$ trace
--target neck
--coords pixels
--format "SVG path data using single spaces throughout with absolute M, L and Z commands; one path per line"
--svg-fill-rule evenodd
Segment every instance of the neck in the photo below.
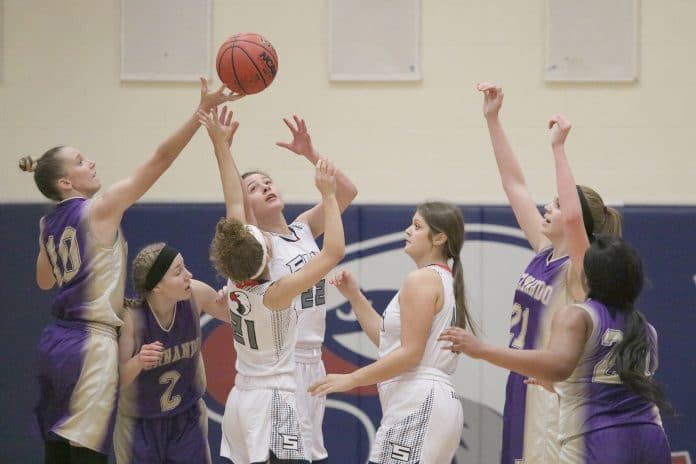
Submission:
M 161 323 L 165 325 L 169 323 L 174 312 L 174 308 L 177 302 L 173 299 L 151 293 L 151 294 L 146 297 L 147 302 L 149 306 Z
M 551 255 L 551 259 L 555 259 L 564 256 L 568 254 L 567 245 L 564 239 L 558 238 L 560 239 L 551 239 L 551 243 L 553 250 Z
M 257 218 L 259 228 L 264 231 L 271 232 L 278 234 L 286 235 L 290 233 L 290 230 L 286 221 L 284 217 L 281 213 L 272 218 Z
M 425 267 L 429 265 L 435 264 L 444 266 L 449 267 L 447 259 L 439 255 L 428 254 L 428 255 L 422 257 L 414 260 L 416 264 L 418 269 Z

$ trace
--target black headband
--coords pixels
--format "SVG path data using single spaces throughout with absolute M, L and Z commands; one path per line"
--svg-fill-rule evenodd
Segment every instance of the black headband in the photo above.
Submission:
M 161 250 L 147 274 L 145 281 L 145 290 L 150 291 L 160 282 L 162 278 L 169 268 L 172 262 L 180 252 L 166 244 Z
M 593 238 L 594 223 L 590 209 L 586 198 L 580 186 L 576 186 L 581 206 L 582 213 L 585 231 L 591 242 Z

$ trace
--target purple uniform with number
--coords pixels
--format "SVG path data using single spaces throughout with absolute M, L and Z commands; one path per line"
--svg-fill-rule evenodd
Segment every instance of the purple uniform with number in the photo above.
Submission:
M 623 338 L 625 327 L 624 315 L 618 312 L 614 315 L 600 302 L 589 299 L 585 303 L 576 305 L 586 311 L 592 319 L 593 327 L 578 365 L 569 378 L 555 385 L 561 399 L 560 410 L 559 437 L 561 441 L 560 462 L 566 464 L 597 464 L 602 463 L 623 464 L 643 463 L 648 464 L 669 464 L 671 460 L 669 447 L 662 425 L 658 408 L 652 403 L 626 388 L 617 374 L 612 356 L 612 350 Z M 647 335 L 651 348 L 646 368 L 652 376 L 657 366 L 657 337 L 654 327 L 647 325 Z
M 506 395 L 503 418 L 503 437 L 501 463 L 506 464 L 530 463 L 537 464 L 555 463 L 557 458 L 558 396 L 539 387 L 528 387 L 524 382 L 525 376 L 510 371 L 506 387 Z M 537 254 L 528 265 L 518 282 L 514 296 L 509 348 L 518 349 L 533 349 L 543 347 L 548 340 L 548 329 L 553 310 L 566 302 L 566 276 L 569 260 L 567 256 L 551 259 L 553 250 L 550 246 Z
M 133 356 L 140 351 L 141 346 L 159 341 L 164 345 L 163 357 L 158 365 L 142 370 L 131 384 L 122 389 L 119 404 L 115 438 L 115 450 L 119 464 L 140 463 L 210 463 L 210 455 L 207 437 L 207 419 L 205 406 L 202 399 L 206 386 L 204 367 L 200 351 L 201 337 L 199 314 L 191 299 L 176 303 L 173 319 L 167 328 L 162 325 L 146 302 L 140 307 L 131 309 L 134 323 L 135 342 Z
M 59 202 L 51 212 L 42 218 L 40 238 L 59 288 L 52 307 L 56 321 L 43 330 L 39 341 L 37 370 L 40 389 L 40 398 L 36 411 L 39 426 L 45 440 L 65 440 L 101 453 L 109 453 L 116 406 L 118 378 L 118 351 L 115 328 L 123 324 L 121 320 L 127 248 L 120 231 L 112 244 L 98 244 L 90 231 L 89 210 L 93 201 L 78 197 Z

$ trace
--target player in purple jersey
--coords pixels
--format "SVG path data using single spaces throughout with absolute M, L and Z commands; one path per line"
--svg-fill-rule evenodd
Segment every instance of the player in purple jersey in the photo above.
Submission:
M 457 368 L 458 355 L 442 351 L 438 336 L 449 326 L 472 327 L 471 319 L 466 305 L 461 252 L 464 242 L 464 220 L 458 207 L 451 203 L 431 201 L 419 205 L 405 234 L 405 252 L 417 266 L 408 276 L 381 316 L 361 291 L 355 278 L 347 271 L 339 272 L 332 282 L 348 300 L 363 330 L 379 350 L 379 360 L 348 374 L 330 374 L 309 387 L 314 396 L 346 391 L 363 386 L 378 384 L 383 416 L 370 453 L 369 462 L 377 464 L 397 463 L 451 463 L 460 442 L 463 424 L 463 409 L 451 381 L 451 376 Z
M 40 220 L 39 254 L 36 263 L 36 282 L 41 289 L 48 290 L 57 284 L 59 289 L 51 310 L 57 320 L 43 331 L 38 346 L 38 378 L 40 386 L 40 399 L 36 410 L 38 422 L 45 444 L 45 463 L 105 463 L 110 450 L 118 380 L 116 329 L 121 323 L 126 254 L 126 245 L 119 228 L 124 211 L 146 192 L 172 163 L 194 135 L 200 124 L 195 112 L 186 122 L 160 145 L 130 177 L 116 183 L 101 195 L 96 195 L 102 185 L 97 177 L 96 164 L 74 147 L 57 145 L 37 159 L 28 156 L 20 159 L 19 166 L 23 171 L 33 172 L 36 185 L 43 195 L 57 203 L 54 209 Z M 225 101 L 236 100 L 238 96 L 224 93 L 224 87 L 209 92 L 206 80 L 202 78 L 199 108 L 207 111 Z
M 216 110 L 208 114 L 199 111 L 201 123 L 206 126 L 213 144 L 220 172 L 227 216 L 218 222 L 211 246 L 211 260 L 219 273 L 229 278 L 230 312 L 233 324 L 237 354 L 237 376 L 225 408 L 221 454 L 236 464 L 261 462 L 306 463 L 311 459 L 305 446 L 295 408 L 294 345 L 296 338 L 296 309 L 292 306 L 295 298 L 318 281 L 343 258 L 345 242 L 338 200 L 336 167 L 328 160 L 316 161 L 315 183 L 322 196 L 321 211 L 325 236 L 322 249 L 297 272 L 272 280 L 269 263 L 274 253 L 269 234 L 246 222 L 245 203 L 241 180 L 230 152 L 230 144 L 238 123 L 232 121 L 225 108 L 218 119 Z M 286 429 L 290 433 L 281 435 Z
M 275 183 L 267 174 L 259 171 L 251 171 L 243 174 L 245 194 L 248 198 L 247 218 L 250 224 L 257 224 L 260 229 L 273 234 L 277 254 L 271 265 L 271 278 L 276 279 L 301 268 L 308 256 L 319 251 L 314 239 L 324 233 L 323 210 L 320 203 L 302 213 L 288 225 L 283 212 L 284 203 Z M 309 385 L 326 374 L 321 354 L 325 330 L 326 307 L 324 297 L 325 281 L 323 277 L 306 291 L 305 296 L 315 292 L 315 298 L 302 298 L 298 306 L 298 338 L 295 350 L 297 365 L 296 375 L 298 408 L 304 436 L 311 453 L 312 462 L 316 464 L 328 462 L 328 453 L 324 445 L 322 427 L 325 405 L 325 397 L 310 396 L 307 392 Z M 291 143 L 277 142 L 277 145 L 304 157 L 312 164 L 316 164 L 323 157 L 313 146 L 305 121 L 293 115 L 294 123 L 284 117 L 285 123 L 293 134 Z M 337 188 L 336 197 L 341 213 L 345 210 L 357 195 L 356 186 L 338 169 L 336 175 Z
M 119 335 L 120 395 L 114 438 L 114 447 L 118 464 L 207 463 L 211 462 L 207 434 L 207 417 L 205 404 L 202 399 L 206 386 L 205 374 L 200 349 L 201 344 L 200 317 L 203 311 L 225 322 L 230 321 L 227 305 L 223 297 L 205 283 L 193 279 L 180 253 L 164 243 L 156 243 L 144 247 L 133 260 L 132 271 L 134 287 L 139 295 L 138 299 L 127 303 Z
M 548 337 L 548 322 L 553 310 L 570 301 L 582 301 L 585 297 L 581 282 L 582 259 L 593 233 L 621 234 L 621 218 L 616 210 L 605 206 L 600 196 L 593 190 L 584 186 L 576 186 L 564 150 L 565 140 L 572 126 L 561 116 L 556 116 L 550 120 L 552 150 L 554 158 L 558 196 L 544 207 L 543 217 L 539 212 L 531 196 L 522 171 L 500 123 L 498 115 L 503 99 L 502 89 L 490 83 L 478 84 L 478 90 L 484 93 L 483 108 L 502 184 L 519 225 L 536 254 L 519 280 L 514 298 L 510 334 L 510 348 L 525 349 L 543 347 Z M 506 398 L 503 416 L 502 464 L 515 464 L 521 462 L 540 464 L 556 461 L 558 446 L 555 430 L 557 426 L 556 399 L 538 387 L 528 388 L 523 377 L 511 372 L 506 387 Z
M 661 424 L 659 409 L 671 413 L 671 407 L 653 377 L 657 364 L 657 336 L 653 327 L 647 323 L 643 314 L 633 306 L 642 289 L 644 279 L 641 260 L 636 252 L 624 239 L 600 235 L 590 246 L 584 258 L 584 268 L 588 297 L 585 302 L 564 307 L 553 315 L 549 347 L 532 350 L 517 350 L 485 344 L 472 335 L 458 329 L 449 329 L 441 338 L 453 344 L 447 348 L 464 352 L 474 358 L 479 358 L 529 377 L 542 384 L 557 382 L 556 389 L 560 395 L 560 447 L 559 462 L 563 464 L 669 464 L 671 460 L 669 445 Z

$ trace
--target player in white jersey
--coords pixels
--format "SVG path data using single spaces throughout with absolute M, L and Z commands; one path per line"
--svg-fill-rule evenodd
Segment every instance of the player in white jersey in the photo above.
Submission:
M 319 204 L 299 215 L 289 226 L 283 214 L 284 205 L 281 195 L 272 179 L 265 173 L 254 171 L 243 174 L 245 193 L 249 199 L 247 214 L 249 222 L 270 233 L 274 255 L 270 263 L 271 278 L 276 279 L 300 269 L 319 250 L 315 239 L 324 232 L 322 205 Z M 298 410 L 302 427 L 302 432 L 310 452 L 312 463 L 328 463 L 328 454 L 324 444 L 322 429 L 325 406 L 325 397 L 310 396 L 306 389 L 315 381 L 324 377 L 326 373 L 321 357 L 321 351 L 325 333 L 326 306 L 325 299 L 325 281 L 324 276 L 310 286 L 295 300 L 295 307 L 298 313 L 298 335 L 296 349 L 296 373 Z M 304 120 L 294 115 L 294 122 L 284 119 L 293 136 L 291 143 L 277 142 L 278 145 L 306 158 L 311 164 L 316 164 L 322 157 L 314 148 Z M 336 170 L 336 198 L 342 213 L 357 195 L 357 189 L 345 175 Z
M 311 394 L 324 395 L 378 383 L 383 415 L 370 456 L 370 463 L 386 464 L 407 463 L 440 464 L 451 462 L 459 445 L 463 423 L 463 410 L 450 378 L 457 366 L 458 354 L 440 349 L 445 345 L 436 339 L 444 329 L 451 326 L 470 327 L 471 323 L 465 303 L 463 275 L 460 255 L 464 240 L 464 222 L 460 211 L 454 204 L 440 202 L 425 202 L 418 207 L 411 224 L 406 230 L 405 251 L 419 268 L 409 274 L 381 317 L 361 292 L 355 278 L 347 271 L 340 271 L 332 282 L 349 301 L 363 330 L 379 349 L 379 360 L 348 374 L 330 374 L 310 387 Z M 450 259 L 453 263 L 451 271 L 448 265 Z
M 223 432 L 221 455 L 235 463 L 308 463 L 310 458 L 302 436 L 296 408 L 294 347 L 297 336 L 297 312 L 293 304 L 295 298 L 320 279 L 342 259 L 346 247 L 336 193 L 336 172 L 331 162 L 321 159 L 316 165 L 315 183 L 322 196 L 325 235 L 323 248 L 298 271 L 278 279 L 271 279 L 269 262 L 275 257 L 269 234 L 246 222 L 244 199 L 241 181 L 231 155 L 229 145 L 238 125 L 224 109 L 219 119 L 216 112 L 200 115 L 201 123 L 205 125 L 213 142 L 222 180 L 227 216 L 218 222 L 211 247 L 211 258 L 217 271 L 229 278 L 227 291 L 237 359 L 235 385 L 228 398 L 222 423 Z
M 554 311 L 570 301 L 582 301 L 585 297 L 581 281 L 583 256 L 594 233 L 621 234 L 621 218 L 616 210 L 606 207 L 598 193 L 585 186 L 576 186 L 565 153 L 564 144 L 571 127 L 569 122 L 561 116 L 556 116 L 549 122 L 558 196 L 544 208 L 543 217 L 539 212 L 532 198 L 520 165 L 508 141 L 498 116 L 503 100 L 502 89 L 491 83 L 481 83 L 478 88 L 484 95 L 483 108 L 502 184 L 519 225 L 536 254 L 526 269 L 515 293 L 511 323 L 510 348 L 531 349 L 545 346 L 549 336 L 549 323 Z M 556 431 L 558 427 L 558 396 L 535 386 L 528 388 L 523 377 L 513 372 L 508 376 L 503 422 L 501 464 L 517 464 L 521 462 L 540 464 L 556 463 L 559 449 Z M 549 291 L 549 298 L 538 299 L 534 290 L 544 288 Z

